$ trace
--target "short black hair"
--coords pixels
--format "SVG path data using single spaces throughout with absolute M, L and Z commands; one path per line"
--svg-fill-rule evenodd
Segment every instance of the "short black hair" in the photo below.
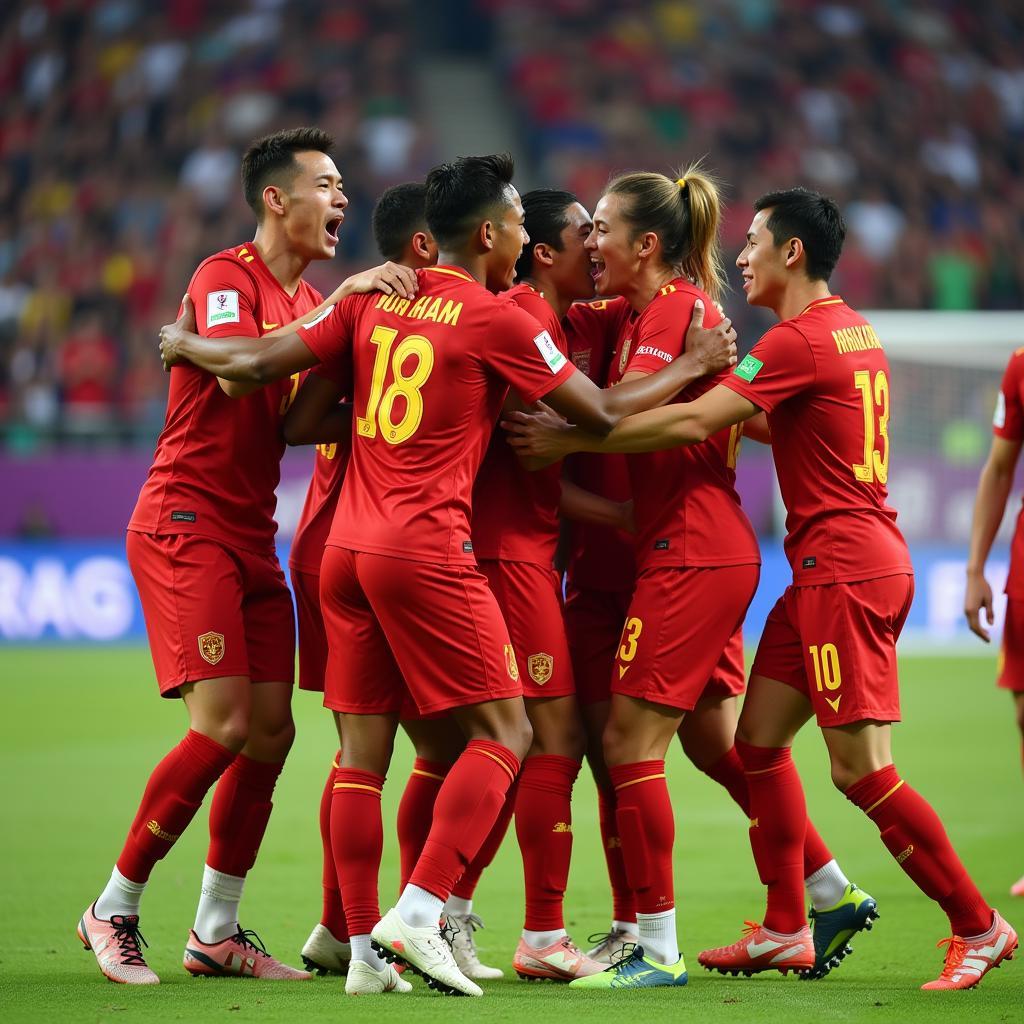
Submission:
M 579 200 L 574 194 L 563 190 L 540 188 L 526 193 L 521 197 L 525 213 L 524 227 L 530 239 L 529 244 L 525 246 L 516 264 L 516 278 L 520 280 L 530 276 L 533 268 L 533 247 L 537 244 L 547 244 L 557 251 L 563 250 L 561 235 L 570 222 L 566 210 Z
M 507 196 L 514 170 L 514 162 L 510 153 L 474 157 L 462 157 L 452 162 L 439 165 L 430 170 L 426 178 L 426 221 L 431 232 L 441 248 L 457 248 L 465 243 L 470 233 L 496 208 L 507 204 Z
M 806 257 L 806 272 L 810 279 L 828 281 L 838 261 L 845 238 L 846 226 L 837 204 L 831 198 L 802 187 L 771 192 L 761 196 L 754 204 L 756 212 L 771 208 L 766 225 L 777 247 L 788 239 L 796 237 L 802 241 Z
M 318 151 L 329 155 L 335 144 L 332 136 L 317 127 L 297 127 L 276 132 L 258 139 L 249 146 L 242 160 L 241 172 L 243 191 L 246 202 L 260 222 L 264 216 L 263 191 L 269 184 L 288 185 L 298 168 L 294 158 L 299 152 Z
M 410 182 L 389 187 L 379 198 L 372 215 L 372 229 L 377 248 L 385 260 L 398 261 L 402 255 L 408 241 L 416 231 L 426 229 L 425 203 L 426 185 L 420 182 Z

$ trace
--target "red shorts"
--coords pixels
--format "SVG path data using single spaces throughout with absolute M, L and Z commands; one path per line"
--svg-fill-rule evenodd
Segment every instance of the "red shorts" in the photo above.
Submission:
M 313 573 L 291 566 L 290 573 L 297 612 L 299 668 L 299 689 L 315 692 L 323 692 L 327 660 L 327 640 L 320 603 L 320 573 Z
M 253 682 L 294 680 L 295 622 L 291 597 L 276 555 L 231 548 L 215 540 L 194 534 L 158 536 L 128 531 L 126 543 L 127 560 L 140 596 L 160 693 L 166 697 L 178 697 L 180 684 L 211 678 L 246 676 Z
M 575 693 L 572 670 L 563 617 L 560 578 L 554 569 L 531 563 L 499 560 L 482 560 L 479 567 L 486 578 L 506 623 L 520 670 L 524 698 L 564 697 Z
M 758 565 L 699 568 L 654 568 L 640 574 L 616 655 L 611 684 L 611 691 L 685 711 L 691 711 L 706 691 L 724 694 L 741 693 L 744 687 L 741 625 L 758 583 L 760 570 Z
M 420 562 L 327 546 L 321 569 L 321 602 L 329 645 L 324 704 L 332 710 L 357 714 L 399 713 L 407 691 L 423 715 L 492 700 L 521 697 L 522 687 L 509 634 L 485 577 L 473 567 Z
M 831 727 L 866 720 L 888 722 L 900 720 L 896 643 L 911 607 L 914 591 L 913 577 L 907 573 L 862 581 L 800 587 L 788 586 L 769 614 L 750 674 L 776 680 L 793 687 L 809 698 L 820 727 Z
M 632 597 L 632 590 L 618 591 L 580 590 L 570 587 L 565 602 L 564 617 L 577 695 L 580 704 L 591 704 L 610 701 L 612 674 L 615 656 Z
M 997 667 L 997 686 L 1018 693 L 1024 692 L 1024 601 L 1007 597 L 1006 609 L 1001 647 L 999 653 Z

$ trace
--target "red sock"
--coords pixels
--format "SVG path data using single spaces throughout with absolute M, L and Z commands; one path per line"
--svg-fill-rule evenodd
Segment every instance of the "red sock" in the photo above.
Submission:
M 341 751 L 339 750 L 328 774 L 320 802 L 319 823 L 323 852 L 322 884 L 323 892 L 323 902 L 320 922 L 338 941 L 348 941 L 349 935 L 343 908 L 331 844 L 331 812 L 336 771 L 340 764 Z
M 397 832 L 400 856 L 400 892 L 404 889 L 422 850 L 432 824 L 435 800 L 450 766 L 446 763 L 434 762 L 417 757 L 400 801 L 397 816 Z
M 525 891 L 525 930 L 552 931 L 564 928 L 563 905 L 572 852 L 571 795 L 573 786 L 580 769 L 580 762 L 560 755 L 534 755 L 523 762 L 515 805 L 516 832 L 523 860 Z
M 635 895 L 628 882 L 616 817 L 615 791 L 598 788 L 600 830 L 613 901 L 613 919 L 622 922 L 636 922 L 636 900 Z
M 865 812 L 878 827 L 884 844 L 905 872 L 925 894 L 938 903 L 949 918 L 954 934 L 961 936 L 975 936 L 988 931 L 992 920 L 992 910 L 974 884 L 952 846 L 938 815 L 923 797 L 900 779 L 893 764 L 860 779 L 846 790 L 846 797 Z
M 206 794 L 237 755 L 206 735 L 190 729 L 182 741 L 165 756 L 152 772 L 143 795 L 137 814 L 117 862 L 117 869 L 127 878 L 136 882 L 146 882 L 156 862 L 164 857 L 197 812 Z
M 453 886 L 476 855 L 492 828 L 505 802 L 508 789 L 519 771 L 519 760 L 509 749 L 493 741 L 471 740 L 450 770 L 438 794 L 434 811 L 434 822 L 420 857 L 409 881 L 444 901 L 451 894 Z
M 807 821 L 805 800 L 801 782 L 789 748 L 761 748 L 737 741 L 736 748 L 742 760 L 750 794 L 750 842 L 760 878 L 767 888 L 767 908 L 764 920 L 764 927 L 782 934 L 792 934 L 805 927 L 803 856 Z
M 222 775 L 215 789 L 210 814 L 210 844 L 206 862 L 213 870 L 243 878 L 254 865 L 272 810 L 272 794 L 284 764 L 260 762 L 240 753 Z
M 674 909 L 673 864 L 674 818 L 666 781 L 664 760 L 650 760 L 629 764 L 609 767 L 609 775 L 615 791 L 616 816 L 627 878 L 635 894 L 637 912 L 643 914 L 653 914 Z
M 708 768 L 704 769 L 705 774 L 724 787 L 743 811 L 746 817 L 750 819 L 749 790 L 741 759 L 734 746 L 716 762 Z M 807 819 L 804 849 L 803 878 L 808 878 L 834 858 L 810 819 Z
M 472 900 L 477 885 L 483 872 L 493 861 L 506 835 L 515 807 L 518 790 L 518 776 L 508 789 L 505 801 L 491 829 L 477 853 L 453 888 L 451 894 L 465 900 Z
M 340 768 L 335 772 L 330 822 L 331 846 L 348 928 L 350 935 L 368 935 L 380 918 L 378 895 L 378 879 L 383 847 L 383 831 L 380 800 L 385 778 L 372 772 L 351 768 Z

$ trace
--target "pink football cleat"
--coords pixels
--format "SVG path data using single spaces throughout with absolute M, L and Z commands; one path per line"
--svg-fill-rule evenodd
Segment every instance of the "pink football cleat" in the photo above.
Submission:
M 1011 896 L 1018 897 L 1024 897 L 1024 875 L 1018 881 L 1011 886 L 1010 892 Z
M 771 931 L 756 922 L 746 921 L 743 938 L 730 945 L 701 952 L 697 961 L 707 969 L 735 975 L 742 973 L 748 976 L 765 971 L 777 970 L 786 975 L 790 971 L 801 973 L 812 968 L 816 959 L 812 934 L 807 926 L 794 935 L 782 935 Z
M 281 963 L 269 954 L 254 931 L 240 929 L 236 934 L 218 943 L 207 944 L 202 942 L 194 931 L 190 931 L 189 939 L 184 953 L 183 966 L 193 976 L 231 976 L 296 981 L 312 979 L 312 974 Z
M 77 932 L 86 950 L 93 950 L 101 972 L 110 980 L 117 983 L 144 985 L 159 984 L 159 978 L 146 964 L 140 947 L 147 945 L 138 927 L 139 919 L 137 915 L 113 915 L 110 920 L 103 920 L 95 916 L 95 902 L 83 914 L 78 925 Z
M 1011 960 L 1018 945 L 1018 938 L 1014 930 L 998 913 L 994 911 L 992 927 L 986 933 L 968 940 L 958 936 L 952 936 L 939 942 L 938 946 L 947 945 L 944 967 L 938 979 L 920 986 L 924 990 L 932 991 L 974 988 L 989 970 L 999 967 L 1003 961 Z
M 544 948 L 534 948 L 521 939 L 514 955 L 513 966 L 516 975 L 526 980 L 549 980 L 565 982 L 603 972 L 609 966 L 592 959 L 578 949 L 569 937 L 566 936 Z

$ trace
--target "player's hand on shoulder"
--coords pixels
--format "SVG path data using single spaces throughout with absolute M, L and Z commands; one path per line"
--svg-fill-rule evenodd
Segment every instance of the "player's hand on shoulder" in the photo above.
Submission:
M 531 411 L 507 411 L 500 424 L 509 434 L 508 441 L 521 456 L 553 461 L 562 458 L 572 450 L 568 445 L 569 432 L 573 429 L 565 419 L 544 403 L 537 403 Z
M 193 334 L 196 330 L 196 322 L 194 306 L 187 292 L 182 301 L 182 311 L 176 323 L 165 325 L 159 331 L 161 357 L 165 371 L 169 372 L 171 366 L 184 361 L 185 357 L 180 353 L 187 334 Z
M 333 301 L 337 301 L 349 294 L 366 293 L 378 291 L 388 295 L 397 294 L 403 298 L 412 298 L 416 295 L 418 283 L 415 271 L 404 265 L 389 261 L 350 277 L 337 288 L 332 296 Z
M 990 642 L 990 634 L 981 621 L 981 611 L 985 610 L 985 619 L 990 629 L 994 623 L 993 595 L 991 588 L 983 574 L 969 572 L 967 576 L 964 610 L 970 630 L 987 643 Z
M 715 327 L 705 328 L 703 323 L 705 311 L 703 302 L 699 300 L 695 303 L 686 339 L 686 351 L 697 359 L 704 375 L 715 373 L 722 369 L 737 364 L 736 332 L 729 317 L 723 318 Z

